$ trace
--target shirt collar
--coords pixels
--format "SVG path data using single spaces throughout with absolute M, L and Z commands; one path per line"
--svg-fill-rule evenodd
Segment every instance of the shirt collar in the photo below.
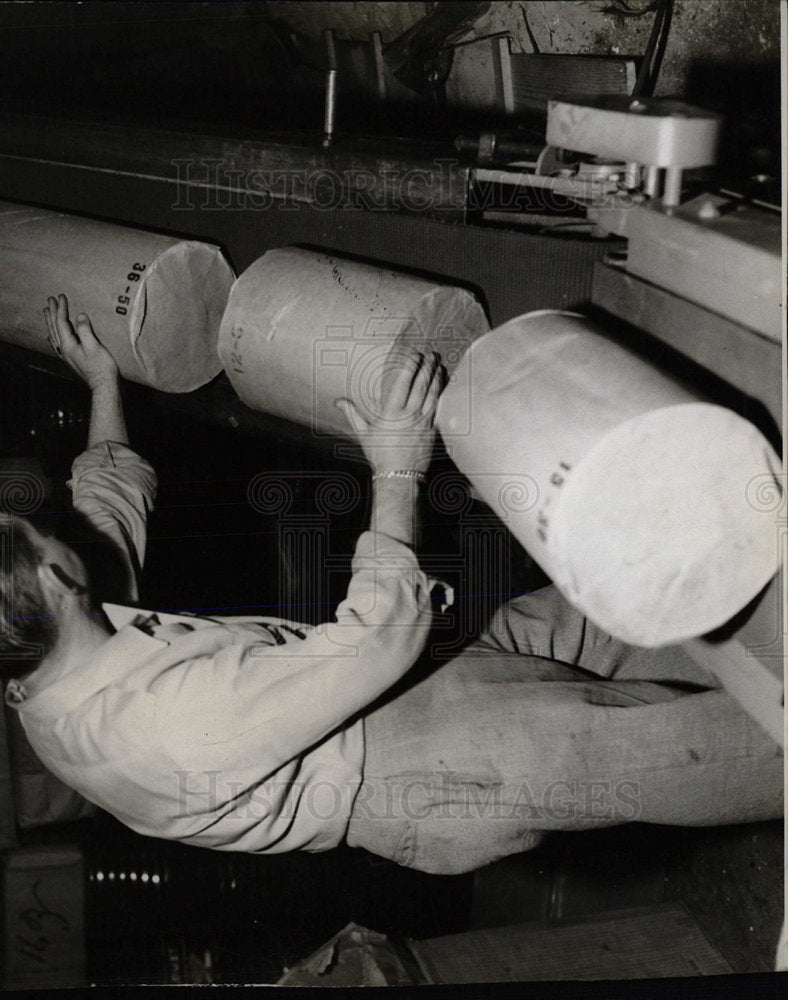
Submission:
M 213 626 L 214 631 L 219 623 L 187 614 L 180 615 L 164 612 L 153 612 L 134 607 L 105 603 L 102 608 L 115 632 L 82 669 L 71 672 L 54 680 L 40 691 L 29 694 L 23 680 L 11 680 L 6 688 L 5 701 L 9 706 L 28 712 L 33 710 L 37 718 L 56 716 L 82 702 L 88 694 L 114 682 L 118 676 L 118 664 L 140 662 L 168 648 L 173 632 L 172 625 L 187 625 L 189 632 L 200 632 Z M 200 635 L 185 645 L 181 643 L 184 655 L 196 654 L 205 649 L 209 651 L 219 642 L 218 638 Z M 145 627 L 150 619 L 154 627 Z
M 166 625 L 179 624 L 188 624 L 192 630 L 215 624 L 214 619 L 187 614 L 178 614 L 158 611 L 154 612 L 140 608 L 110 603 L 102 603 L 102 609 L 116 632 L 128 625 L 134 625 L 147 618 L 155 616 L 157 620 L 156 624 Z

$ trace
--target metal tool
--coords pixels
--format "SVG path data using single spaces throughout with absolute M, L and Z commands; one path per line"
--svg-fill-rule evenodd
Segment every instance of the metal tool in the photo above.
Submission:
M 323 138 L 323 146 L 327 147 L 331 144 L 334 132 L 336 112 L 337 70 L 336 49 L 334 41 L 333 31 L 329 29 L 325 33 L 328 66 L 326 76 L 326 85 Z

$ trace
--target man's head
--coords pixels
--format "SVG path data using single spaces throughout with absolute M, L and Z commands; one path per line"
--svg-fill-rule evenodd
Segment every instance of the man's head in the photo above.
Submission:
M 64 609 L 64 604 L 87 592 L 87 574 L 83 562 L 69 546 L 54 536 L 38 529 L 25 519 L 0 515 L 0 659 L 5 661 L 5 676 L 20 676 L 27 673 L 54 648 L 58 635 L 58 618 Z

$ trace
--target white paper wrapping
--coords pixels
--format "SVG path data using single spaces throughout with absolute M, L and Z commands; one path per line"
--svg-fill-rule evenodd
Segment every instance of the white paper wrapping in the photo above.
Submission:
M 249 406 L 311 427 L 316 434 L 353 436 L 345 417 L 334 405 L 337 398 L 350 398 L 366 413 L 374 412 L 387 359 L 403 340 L 421 351 L 437 351 L 451 373 L 472 341 L 489 329 L 483 309 L 474 296 L 466 290 L 316 251 L 290 247 L 269 251 L 250 266 L 234 283 L 221 326 L 218 352 L 239 397 Z
M 222 369 L 216 348 L 220 322 L 234 274 L 218 247 L 57 212 L 0 202 L 0 339 L 50 354 L 43 311 L 48 295 L 67 294 L 72 313 L 87 312 L 99 339 L 113 355 L 124 377 L 167 392 L 188 392 L 206 383 Z
M 567 598 L 598 626 L 631 644 L 654 647 L 701 635 L 725 623 L 759 592 L 779 568 L 779 536 L 774 510 L 764 511 L 752 498 L 764 488 L 780 491 L 779 459 L 760 431 L 734 412 L 702 401 L 643 360 L 601 335 L 588 321 L 576 314 L 547 311 L 520 316 L 476 341 L 462 359 L 457 374 L 463 377 L 447 387 L 439 402 L 437 423 L 455 463 Z

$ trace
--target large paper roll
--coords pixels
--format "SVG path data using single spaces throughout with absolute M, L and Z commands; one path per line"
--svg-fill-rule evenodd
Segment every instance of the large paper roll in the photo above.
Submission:
M 346 418 L 334 405 L 337 398 L 350 397 L 365 413 L 374 412 L 388 360 L 403 341 L 421 351 L 437 351 L 450 373 L 473 340 L 489 329 L 483 309 L 474 296 L 466 290 L 339 257 L 330 253 L 289 247 L 267 252 L 247 269 L 234 284 L 220 329 L 219 352 L 227 373 L 240 398 L 249 406 L 311 427 L 316 434 L 352 436 Z
M 123 376 L 167 392 L 188 392 L 206 383 L 222 369 L 216 348 L 220 322 L 234 274 L 218 247 L 201 242 L 189 241 L 33 207 L 0 203 L 0 339 L 51 354 L 43 312 L 47 296 L 63 292 L 68 296 L 72 313 L 87 312 L 100 339 L 113 355 Z
M 760 431 L 731 410 L 704 402 L 625 348 L 604 337 L 583 316 L 549 311 L 520 316 L 476 341 L 457 369 L 470 387 L 470 405 L 460 382 L 448 386 L 440 400 L 436 421 L 456 464 L 568 599 L 599 627 L 632 644 L 654 647 L 701 635 L 725 623 L 751 600 L 776 572 L 780 560 L 776 517 L 753 500 L 762 489 L 781 490 L 778 457 Z

